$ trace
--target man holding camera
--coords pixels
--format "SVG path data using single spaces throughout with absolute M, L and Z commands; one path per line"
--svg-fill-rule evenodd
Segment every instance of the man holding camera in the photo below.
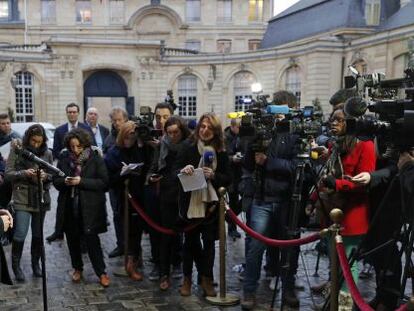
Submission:
M 250 225 L 253 230 L 268 237 L 271 231 L 276 232 L 276 237 L 280 239 L 286 238 L 287 234 L 286 229 L 289 219 L 292 182 L 295 166 L 294 160 L 296 156 L 297 136 L 289 133 L 276 133 L 266 150 L 254 150 L 253 145 L 249 143 L 243 162 L 244 168 L 256 175 L 254 199 L 250 211 Z M 262 258 L 266 246 L 262 242 L 249 238 L 245 240 L 248 245 L 245 276 L 243 284 L 244 290 L 244 297 L 241 305 L 244 310 L 252 310 L 255 305 L 255 296 L 261 272 Z M 285 304 L 291 307 L 299 307 L 299 301 L 294 290 L 295 276 L 298 257 L 298 251 L 283 249 L 281 253 L 281 262 L 288 260 L 281 274 L 283 292 L 282 297 Z M 276 101 L 276 104 L 289 104 L 285 102 Z M 284 116 L 275 116 L 281 118 Z

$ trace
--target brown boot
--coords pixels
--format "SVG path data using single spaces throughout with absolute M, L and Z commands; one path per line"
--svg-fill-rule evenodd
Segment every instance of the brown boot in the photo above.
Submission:
M 212 278 L 211 278 L 203 276 L 201 278 L 201 286 L 204 292 L 204 296 L 212 297 L 216 297 L 217 296 L 217 292 L 215 291 Z
M 126 267 L 125 268 L 128 275 L 132 280 L 137 281 L 142 281 L 143 279 L 143 275 L 140 273 L 136 271 L 136 264 L 133 256 L 128 256 L 127 263 Z
M 183 285 L 180 287 L 179 291 L 181 296 L 189 296 L 191 295 L 191 291 L 192 283 L 191 277 L 185 276 L 183 281 Z

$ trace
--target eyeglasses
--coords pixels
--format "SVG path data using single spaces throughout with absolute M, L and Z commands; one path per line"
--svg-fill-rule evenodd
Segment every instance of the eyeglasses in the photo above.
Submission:
M 335 117 L 333 118 L 332 118 L 328 121 L 331 123 L 336 123 L 334 122 L 339 123 L 341 124 L 345 122 L 345 119 L 343 118 L 339 118 Z

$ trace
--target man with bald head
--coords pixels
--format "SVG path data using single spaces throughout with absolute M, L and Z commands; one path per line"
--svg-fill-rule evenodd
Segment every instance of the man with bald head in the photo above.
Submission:
M 98 120 L 99 116 L 97 108 L 93 107 L 91 107 L 87 110 L 85 122 L 88 124 L 92 131 L 94 135 L 97 146 L 102 150 L 103 149 L 103 145 L 106 138 L 109 134 L 109 129 L 104 126 L 100 124 L 98 124 Z

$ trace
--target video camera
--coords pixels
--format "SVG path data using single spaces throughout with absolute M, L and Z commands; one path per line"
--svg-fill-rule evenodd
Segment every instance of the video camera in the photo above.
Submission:
M 311 136 L 315 137 L 321 134 L 323 119 L 323 115 L 321 111 L 315 111 L 314 106 L 306 106 L 302 109 L 292 110 L 286 115 L 284 119 L 276 123 L 276 128 L 277 132 L 287 132 L 298 135 L 302 138 L 307 138 Z
M 385 80 L 381 78 L 377 79 L 369 78 L 370 75 L 366 76 L 346 77 L 345 80 L 347 88 L 356 86 L 359 93 L 367 93 L 366 98 L 359 97 L 351 98 L 345 103 L 344 110 L 347 116 L 347 133 L 359 136 L 376 136 L 379 141 L 379 145 L 388 146 L 392 145 L 402 151 L 408 151 L 414 147 L 414 68 L 409 68 L 405 70 L 405 77 L 400 79 Z M 405 99 L 397 99 L 398 95 L 404 90 L 405 92 Z M 365 115 L 367 110 L 375 114 L 376 118 Z M 379 77 L 381 75 L 371 75 Z
M 154 114 L 149 106 L 140 106 L 140 116 L 134 116 L 130 119 L 135 122 L 136 126 L 135 132 L 137 137 L 144 141 L 148 141 L 150 140 L 159 138 L 162 134 L 162 130 L 154 129 L 153 124 L 154 118 Z

